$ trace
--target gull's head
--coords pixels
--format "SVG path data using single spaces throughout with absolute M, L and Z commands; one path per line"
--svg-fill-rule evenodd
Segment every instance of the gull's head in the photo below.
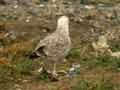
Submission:
M 67 25 L 68 27 L 69 22 L 69 18 L 66 16 L 61 16 L 58 20 L 57 24 L 59 25 L 57 26 L 66 26 Z

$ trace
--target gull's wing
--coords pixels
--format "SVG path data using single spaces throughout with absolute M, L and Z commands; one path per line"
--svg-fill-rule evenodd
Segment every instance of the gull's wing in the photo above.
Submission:
M 50 35 L 46 37 L 42 40 L 40 40 L 36 47 L 35 46 L 34 53 L 36 51 L 41 47 L 46 47 L 46 44 L 47 46 L 52 37 L 52 35 Z
M 32 53 L 29 55 L 29 58 L 34 59 L 38 57 L 44 56 L 48 56 L 45 54 L 44 48 L 45 50 L 46 44 L 47 46 L 51 37 L 51 35 L 48 36 L 44 38 L 44 39 L 39 41 L 39 42 Z

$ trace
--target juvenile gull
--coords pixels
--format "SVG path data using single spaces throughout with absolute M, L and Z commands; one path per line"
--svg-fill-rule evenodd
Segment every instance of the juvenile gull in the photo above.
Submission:
M 107 40 L 107 38 L 103 35 L 102 35 L 98 37 L 98 41 L 97 42 L 93 42 L 92 45 L 92 46 L 96 52 L 96 56 L 98 56 L 98 51 L 100 53 L 104 53 L 109 50 L 109 46 Z
M 42 40 L 40 40 L 40 41 L 31 55 L 31 57 L 33 57 L 38 56 L 36 57 L 46 56 L 47 58 L 46 62 L 47 64 L 51 64 L 52 69 L 52 73 L 53 75 L 57 75 L 56 70 L 56 64 L 62 62 L 60 61 L 64 60 L 69 51 L 71 47 L 71 42 L 69 34 L 69 18 L 66 16 L 62 16 L 58 19 L 57 24 L 57 26 L 56 31 L 55 31 L 50 35 L 46 37 Z
M 93 42 L 92 45 L 94 49 L 99 51 L 100 50 L 108 49 L 109 47 L 107 40 L 107 38 L 103 35 L 99 37 L 98 36 L 98 41 L 97 42 Z

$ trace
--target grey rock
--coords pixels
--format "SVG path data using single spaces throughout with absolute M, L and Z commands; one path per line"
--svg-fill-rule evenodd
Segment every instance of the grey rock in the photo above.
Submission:
M 80 64 L 73 64 L 71 68 L 69 70 L 67 75 L 70 76 L 74 77 L 72 76 L 78 76 L 80 73 Z

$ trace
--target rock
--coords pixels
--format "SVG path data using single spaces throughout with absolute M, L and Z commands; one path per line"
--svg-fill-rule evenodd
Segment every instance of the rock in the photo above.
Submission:
M 48 32 L 47 29 L 42 29 L 43 33 L 47 33 Z
M 93 42 L 92 45 L 95 50 L 103 49 L 108 48 L 109 48 L 109 45 L 107 44 L 107 40 L 105 36 L 103 35 L 99 37 L 97 42 Z
M 14 87 L 18 88 L 21 87 L 19 84 L 15 84 Z
M 92 46 L 96 52 L 98 52 L 103 53 L 109 49 L 109 45 L 108 45 L 106 37 L 103 35 L 99 37 L 98 36 L 98 41 L 97 42 L 93 42 L 92 45 Z M 96 53 L 96 57 L 97 55 L 99 53 Z
M 37 72 L 42 73 L 43 69 L 43 67 L 42 67 L 38 69 Z
M 40 4 L 39 7 L 42 8 L 46 6 L 44 4 Z
M 111 56 L 115 57 L 120 58 L 120 52 L 113 52 L 112 51 Z
M 14 86 L 16 89 L 14 90 L 22 90 L 20 85 L 19 84 L 15 84 Z
M 15 39 L 17 38 L 18 33 L 12 30 L 10 31 L 7 33 L 6 33 L 4 37 L 6 37 L 4 38 L 8 37 L 14 40 Z
M 10 64 L 10 60 L 9 59 L 4 57 L 0 57 L 0 64 Z
M 30 81 L 28 80 L 22 80 L 22 83 L 28 83 Z
M 73 64 L 71 68 L 70 68 L 68 72 L 68 76 L 78 76 L 80 73 L 80 64 Z
M 94 9 L 96 8 L 92 5 L 85 5 L 85 8 L 89 10 Z
M 110 56 L 118 58 L 120 58 L 120 51 L 116 52 L 112 52 L 112 51 L 113 50 L 109 49 Z
M 21 88 L 17 88 L 16 90 L 23 90 Z
M 16 5 L 14 6 L 12 7 L 16 9 L 18 8 L 18 5 Z

